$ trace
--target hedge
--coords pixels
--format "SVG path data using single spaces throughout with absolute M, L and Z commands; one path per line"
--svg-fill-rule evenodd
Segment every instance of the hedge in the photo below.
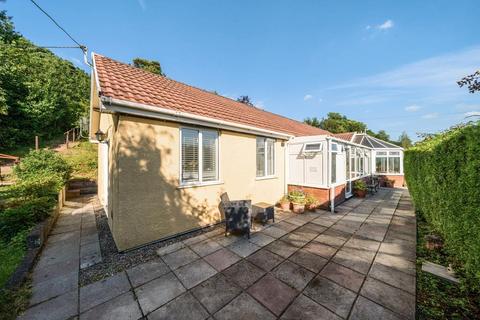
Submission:
M 444 237 L 446 248 L 458 261 L 467 277 L 473 281 L 472 285 L 480 288 L 480 127 L 479 123 L 472 123 L 465 126 L 453 128 L 447 131 L 428 138 L 406 151 L 404 161 L 405 177 L 416 208 L 424 214 L 429 224 Z

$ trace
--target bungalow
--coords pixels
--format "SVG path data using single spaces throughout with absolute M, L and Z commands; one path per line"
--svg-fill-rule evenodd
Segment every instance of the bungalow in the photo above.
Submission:
M 99 144 L 98 195 L 104 207 L 113 236 L 119 250 L 126 250 L 219 222 L 223 219 L 218 208 L 221 193 L 228 192 L 231 199 L 250 199 L 254 202 L 276 203 L 291 188 L 305 188 L 326 205 L 337 203 L 352 195 L 352 181 L 374 173 L 381 173 L 401 183 L 403 178 L 402 149 L 364 134 L 353 133 L 336 136 L 327 131 L 307 125 L 255 107 L 142 70 L 97 54 L 93 54 L 90 115 L 90 140 Z

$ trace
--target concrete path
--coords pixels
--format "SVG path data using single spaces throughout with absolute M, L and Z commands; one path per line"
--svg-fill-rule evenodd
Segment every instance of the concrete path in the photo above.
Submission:
M 30 307 L 24 315 L 25 319 L 65 319 L 78 313 L 78 284 L 79 270 L 101 261 L 101 254 L 95 218 L 94 211 L 95 197 L 82 197 L 66 202 L 41 254 L 32 274 L 32 295 L 30 301 Z M 58 304 L 64 305 L 59 309 Z
M 27 311 L 24 319 L 65 319 L 78 315 L 82 319 L 218 319 L 415 319 L 415 255 L 416 225 L 415 216 L 407 191 L 382 189 L 375 195 L 364 200 L 355 198 L 338 207 L 338 213 L 334 214 L 324 211 L 299 215 L 277 213 L 276 222 L 265 227 L 257 226 L 250 240 L 234 236 L 225 237 L 221 228 L 158 250 L 159 258 L 108 278 L 62 295 Z

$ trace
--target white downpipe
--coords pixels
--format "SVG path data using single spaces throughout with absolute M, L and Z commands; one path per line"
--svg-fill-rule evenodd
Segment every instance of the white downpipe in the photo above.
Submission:
M 334 211 L 334 207 L 335 205 L 334 194 L 335 194 L 334 189 L 335 188 L 334 183 L 333 185 L 331 181 L 332 175 L 332 168 L 331 164 L 332 160 L 331 149 L 331 139 L 330 137 L 326 137 L 327 143 L 327 169 L 328 175 L 327 173 L 328 178 L 328 182 L 327 184 L 329 188 L 330 206 L 330 210 L 333 215 Z

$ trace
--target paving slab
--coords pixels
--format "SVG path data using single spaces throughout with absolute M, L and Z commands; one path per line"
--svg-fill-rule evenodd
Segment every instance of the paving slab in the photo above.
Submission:
M 275 238 L 279 238 L 283 236 L 289 232 L 275 226 L 271 226 L 263 230 L 262 233 L 272 237 Z
M 352 310 L 351 314 L 349 318 L 351 320 L 369 320 L 373 319 L 392 320 L 400 320 L 401 318 L 396 315 L 391 311 L 361 296 L 359 296 Z
M 248 293 L 259 301 L 273 313 L 278 316 L 283 312 L 290 303 L 297 295 L 297 291 L 282 282 L 271 275 L 269 273 L 248 289 Z
M 392 286 L 399 288 L 412 294 L 415 294 L 416 290 L 416 283 L 415 276 L 402 272 L 397 269 L 389 267 L 379 263 L 374 263 L 369 273 L 369 276 L 386 283 Z
M 263 247 L 276 240 L 274 239 L 276 238 L 267 235 L 261 232 L 259 232 L 252 235 L 250 241 L 260 247 Z
M 138 299 L 140 306 L 145 314 L 149 313 L 163 305 L 186 291 L 182 284 L 172 272 L 170 272 L 135 289 L 135 293 Z
M 169 272 L 170 270 L 166 264 L 160 259 L 156 259 L 151 261 L 141 264 L 130 269 L 126 271 L 131 282 L 134 287 L 139 286 L 149 281 L 159 277 Z
M 264 271 L 246 260 L 242 260 L 222 272 L 228 278 L 244 289 L 248 288 L 250 286 L 266 273 Z
M 271 270 L 283 261 L 284 261 L 284 258 L 269 251 L 265 249 L 261 249 L 252 255 L 247 258 L 248 261 L 252 263 L 266 271 L 270 271 Z
M 210 239 L 206 239 L 208 240 L 202 241 L 200 242 L 190 246 L 190 248 L 200 256 L 203 257 L 216 251 L 222 248 L 222 246 L 215 241 Z
M 219 250 L 204 257 L 205 260 L 218 271 L 221 271 L 229 267 L 240 260 L 242 258 L 241 257 L 229 250 L 225 248 L 223 248 Z
M 320 320 L 318 319 L 327 320 L 338 320 L 343 319 L 336 315 L 324 307 L 302 294 L 300 294 L 284 313 L 280 319 L 287 320 Z
M 364 284 L 360 293 L 363 296 L 375 302 L 380 305 L 389 309 L 409 319 L 415 319 L 415 296 L 404 291 L 381 282 L 370 277 L 368 277 Z
M 340 265 L 333 262 L 331 262 L 319 273 L 324 277 L 352 291 L 358 292 L 364 280 L 365 276 L 362 274 L 353 270 Z
M 314 240 L 321 243 L 326 244 L 330 246 L 338 248 L 342 246 L 350 237 L 351 236 L 350 234 L 339 231 L 337 230 L 329 229 L 314 239 Z
M 344 318 L 347 317 L 357 295 L 353 292 L 327 279 L 320 276 L 317 276 L 312 280 L 304 291 L 305 295 L 327 308 L 331 311 Z
M 290 261 L 287 260 L 281 264 L 274 269 L 272 273 L 276 278 L 284 282 L 296 290 L 301 291 L 305 288 L 308 283 L 315 275 L 314 273 Z
M 186 245 L 182 242 L 177 242 L 172 244 L 171 244 L 160 248 L 156 250 L 157 255 L 161 256 L 169 254 L 179 250 L 185 248 Z
M 58 276 L 52 278 L 38 283 L 32 286 L 32 295 L 30 301 L 30 305 L 34 305 L 47 300 L 61 295 L 76 289 L 78 288 L 78 273 L 74 268 L 74 271 Z
M 304 267 L 305 268 L 315 273 L 317 273 L 327 264 L 328 260 L 324 258 L 310 252 L 304 249 L 300 249 L 300 250 L 296 252 L 291 256 L 288 259 L 293 262 Z
M 389 254 L 382 253 L 378 253 L 375 259 L 375 262 L 393 268 L 411 275 L 415 277 L 416 271 L 416 267 L 415 262 L 409 260 L 402 257 L 397 256 Z
M 45 302 L 37 305 L 31 308 L 26 310 L 24 314 L 17 319 L 26 320 L 64 320 L 77 315 L 78 303 L 78 290 L 74 290 L 67 293 Z
M 163 261 L 173 270 L 192 262 L 200 258 L 195 252 L 188 248 L 184 248 L 162 256 Z
M 142 318 L 142 315 L 140 309 L 131 292 L 127 292 L 117 297 L 102 304 L 98 305 L 94 308 L 80 315 L 80 320 L 115 320 L 119 319 L 134 320 Z
M 182 320 L 202 320 L 208 318 L 209 316 L 208 312 L 205 309 L 189 292 L 187 292 L 176 298 L 172 301 L 148 315 L 148 320 L 165 320 L 169 319 Z
M 211 277 L 218 272 L 205 261 L 200 259 L 193 262 L 187 265 L 181 267 L 173 271 L 180 280 L 185 288 L 190 289 Z
M 249 295 L 246 293 L 242 293 L 214 315 L 216 320 L 229 320 L 248 319 L 252 319 L 273 320 L 277 318 L 267 309 Z
M 283 230 L 287 232 L 290 232 L 298 228 L 300 226 L 295 224 L 294 224 L 286 222 L 287 221 L 282 221 L 280 222 L 275 224 L 274 226 Z M 302 225 L 304 224 L 303 222 Z
M 285 258 L 287 258 L 297 251 L 299 248 L 280 240 L 277 240 L 264 247 L 268 250 L 276 254 Z
M 367 274 L 369 270 L 373 260 L 375 256 L 375 252 L 367 250 L 361 249 L 357 249 L 349 248 L 343 247 L 345 248 L 340 249 L 333 258 L 333 261 L 344 266 L 364 274 Z
M 113 276 L 100 281 L 95 282 L 86 286 L 80 288 L 80 312 L 83 312 L 124 293 L 131 289 L 130 284 L 125 273 L 121 272 Z
M 100 246 L 98 241 L 96 242 L 89 243 L 80 247 L 80 269 L 83 269 L 89 267 L 98 263 L 102 261 L 101 251 Z M 82 232 L 82 236 L 83 238 L 83 234 Z
M 260 249 L 260 247 L 255 244 L 245 240 L 241 241 L 238 241 L 228 246 L 227 248 L 235 253 L 241 257 L 244 258 L 250 255 L 256 251 Z
M 336 253 L 337 249 L 338 248 L 331 247 L 327 245 L 314 241 L 313 241 L 306 245 L 303 249 L 313 254 L 315 254 L 327 259 L 331 257 Z
M 241 288 L 222 274 L 218 274 L 213 277 L 209 279 L 193 289 L 191 292 L 201 303 L 212 314 L 218 311 L 234 298 L 242 292 Z

